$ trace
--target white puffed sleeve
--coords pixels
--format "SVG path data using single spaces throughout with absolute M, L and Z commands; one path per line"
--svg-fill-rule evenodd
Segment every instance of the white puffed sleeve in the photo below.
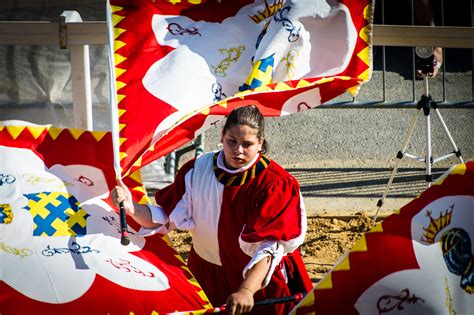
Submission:
M 280 240 L 265 240 L 258 242 L 253 242 L 251 243 L 243 241 L 242 236 L 242 232 L 239 238 L 239 243 L 240 247 L 244 253 L 252 258 L 243 271 L 243 276 L 245 279 L 246 272 L 262 259 L 266 257 L 272 257 L 272 262 L 263 283 L 263 287 L 267 286 L 276 267 L 281 261 L 284 256 L 291 253 L 303 244 L 307 228 L 306 211 L 302 197 L 300 193 L 302 229 L 300 235 L 297 237 L 286 241 Z M 242 231 L 246 230 L 244 225 L 244 227 Z
M 182 230 L 192 231 L 195 227 L 195 223 L 193 218 L 192 193 L 192 179 L 194 170 L 190 170 L 185 176 L 185 192 L 182 197 L 173 210 L 169 216 L 170 223 L 170 227 Z

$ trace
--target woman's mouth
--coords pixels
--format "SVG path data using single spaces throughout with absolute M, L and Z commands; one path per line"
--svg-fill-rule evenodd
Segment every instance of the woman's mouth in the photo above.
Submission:
M 231 159 L 240 164 L 241 163 L 244 161 L 242 158 L 236 157 L 234 157 Z

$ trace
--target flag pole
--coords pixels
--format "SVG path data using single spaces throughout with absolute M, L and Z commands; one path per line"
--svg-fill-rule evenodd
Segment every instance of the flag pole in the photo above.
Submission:
M 117 181 L 122 182 L 120 162 L 119 145 L 118 109 L 117 102 L 117 94 L 115 81 L 116 77 L 115 75 L 114 52 L 114 41 L 111 9 L 109 0 L 106 0 L 106 10 L 107 32 L 108 41 L 109 65 L 110 102 L 111 110 L 111 126 L 113 147 L 114 165 Z M 125 246 L 130 243 L 127 226 L 126 218 L 126 214 L 123 202 L 120 202 L 119 207 L 119 212 L 121 236 L 121 244 Z
M 284 297 L 276 298 L 271 298 L 263 300 L 257 301 L 254 303 L 254 307 L 264 306 L 268 306 L 276 304 L 290 303 L 292 302 L 296 303 L 300 302 L 307 293 L 306 291 L 302 293 L 298 293 L 294 295 Z M 228 312 L 228 307 L 225 303 L 224 305 L 204 310 L 194 311 L 177 312 L 171 313 L 164 313 L 171 315 L 171 314 L 175 315 L 186 314 L 196 314 L 215 313 Z

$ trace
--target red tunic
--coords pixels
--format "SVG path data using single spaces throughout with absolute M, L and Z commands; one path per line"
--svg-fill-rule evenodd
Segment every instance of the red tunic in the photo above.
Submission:
M 297 181 L 279 165 L 262 155 L 245 171 L 232 175 L 217 166 L 218 153 L 210 152 L 188 162 L 179 171 L 173 184 L 157 192 L 156 201 L 170 217 L 171 225 L 177 228 L 190 230 L 193 237 L 193 246 L 188 261 L 188 266 L 214 306 L 219 306 L 225 303 L 228 296 L 237 290 L 243 279 L 243 272 L 253 257 L 257 256 L 268 244 L 280 254 L 273 272 L 267 276 L 268 285 L 254 294 L 255 301 L 271 298 L 288 296 L 298 293 L 311 291 L 312 285 L 297 247 L 303 242 L 306 229 L 306 215 Z M 253 311 L 257 314 L 287 314 L 295 306 L 287 303 L 268 307 L 255 307 Z

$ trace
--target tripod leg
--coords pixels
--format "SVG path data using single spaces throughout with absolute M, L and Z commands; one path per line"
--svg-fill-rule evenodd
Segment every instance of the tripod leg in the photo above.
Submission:
M 431 165 L 432 167 L 432 158 L 431 137 L 431 131 L 430 118 L 429 109 L 427 113 L 425 111 L 425 142 L 426 146 L 425 151 L 425 160 L 426 176 L 425 178 L 428 185 L 428 187 L 430 187 L 432 182 Z
M 405 154 L 411 137 L 415 128 L 417 120 L 421 112 L 421 108 L 419 108 L 413 117 L 408 130 L 400 151 L 398 152 L 396 157 L 397 159 L 393 168 L 388 182 L 385 188 L 385 190 L 381 198 L 378 202 L 377 205 L 378 208 L 374 216 L 373 222 L 375 222 L 386 197 L 387 196 L 396 173 L 402 159 Z
M 449 139 L 454 150 L 453 153 L 455 155 L 458 157 L 461 163 L 464 163 L 463 159 L 461 156 L 461 152 L 459 148 L 458 148 L 451 135 L 443 118 L 440 113 L 438 108 L 434 108 L 435 112 L 440 121 L 443 128 Z

